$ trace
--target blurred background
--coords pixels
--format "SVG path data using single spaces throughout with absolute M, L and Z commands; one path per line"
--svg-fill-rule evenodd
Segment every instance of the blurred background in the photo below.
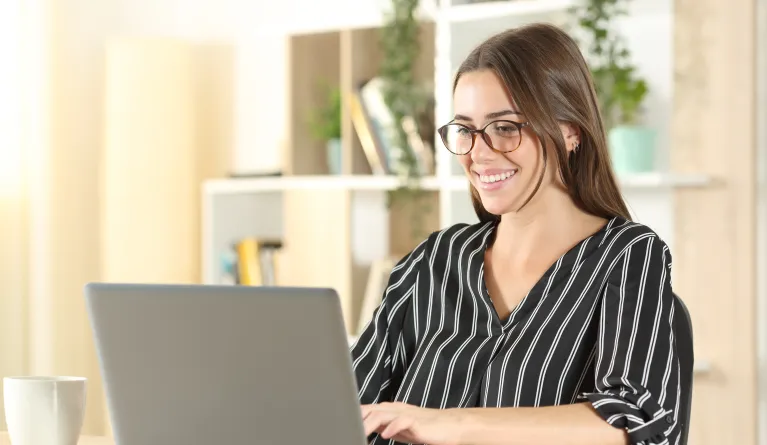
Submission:
M 696 369 L 691 444 L 767 444 L 767 304 L 767 196 L 764 192 L 767 161 L 767 0 L 323 0 L 152 0 L 2 0 L 0 8 L 0 374 L 79 374 L 90 378 L 85 434 L 109 434 L 110 427 L 82 291 L 88 281 L 331 286 L 339 291 L 350 336 L 354 336 L 379 301 L 391 265 L 430 232 L 455 223 L 476 221 L 457 162 L 437 140 L 434 128 L 450 120 L 452 74 L 473 46 L 498 31 L 532 22 L 555 22 L 577 38 L 591 66 L 607 123 L 612 160 L 635 219 L 656 229 L 673 253 L 673 287 L 690 308 L 695 327 Z

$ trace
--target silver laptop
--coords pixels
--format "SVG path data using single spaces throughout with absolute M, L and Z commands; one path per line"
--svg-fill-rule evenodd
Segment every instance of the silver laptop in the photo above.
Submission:
M 366 443 L 339 299 L 335 291 L 328 289 L 221 286 L 109 284 L 96 283 L 85 286 L 85 296 L 101 369 L 116 445 L 282 445 L 309 444 L 358 445 Z

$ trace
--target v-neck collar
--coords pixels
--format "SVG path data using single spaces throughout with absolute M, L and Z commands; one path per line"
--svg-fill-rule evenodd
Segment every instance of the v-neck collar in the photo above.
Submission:
M 512 327 L 540 302 L 540 298 L 548 288 L 554 288 L 564 279 L 570 276 L 578 265 L 583 261 L 600 246 L 605 236 L 611 228 L 620 224 L 622 218 L 614 217 L 607 222 L 602 228 L 577 243 L 569 249 L 556 260 L 552 264 L 504 320 L 500 317 L 490 296 L 485 279 L 485 254 L 493 241 L 499 221 L 488 223 L 485 228 L 486 232 L 483 237 L 483 247 L 481 253 L 480 277 L 479 282 L 481 287 L 480 292 L 492 309 L 493 317 L 493 330 L 497 329 L 506 334 Z

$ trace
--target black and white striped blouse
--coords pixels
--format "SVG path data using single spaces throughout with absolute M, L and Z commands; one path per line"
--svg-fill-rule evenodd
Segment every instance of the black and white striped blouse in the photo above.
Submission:
M 392 273 L 380 307 L 351 350 L 361 404 L 396 401 L 432 408 L 544 406 L 590 401 L 601 416 L 614 427 L 626 428 L 633 443 L 676 444 L 680 433 L 676 420 L 680 396 L 680 372 L 672 331 L 674 308 L 670 276 L 672 259 L 667 246 L 649 227 L 615 217 L 601 230 L 577 244 L 556 261 L 505 320 L 500 319 L 490 299 L 484 280 L 484 252 L 496 227 L 495 223 L 461 224 L 436 232 L 399 262 Z M 390 443 L 372 434 L 371 444 Z

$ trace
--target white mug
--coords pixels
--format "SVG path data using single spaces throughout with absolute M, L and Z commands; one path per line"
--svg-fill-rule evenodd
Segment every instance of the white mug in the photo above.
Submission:
M 3 382 L 5 418 L 12 445 L 76 445 L 80 435 L 85 411 L 86 397 L 86 379 L 82 377 L 44 376 L 21 376 L 17 377 L 4 377 Z

